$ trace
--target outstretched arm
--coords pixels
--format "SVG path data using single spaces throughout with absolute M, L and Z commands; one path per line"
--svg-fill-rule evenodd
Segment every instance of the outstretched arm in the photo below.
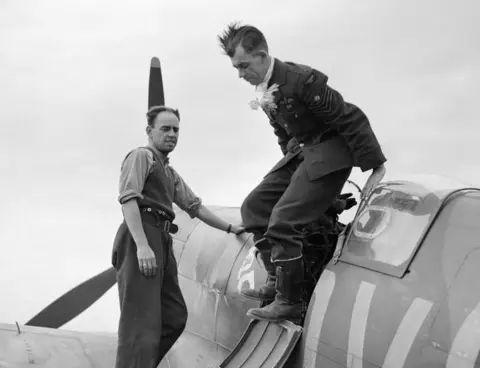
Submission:
M 383 178 L 385 176 L 386 170 L 384 164 L 380 164 L 382 165 L 378 166 L 372 170 L 372 173 L 365 184 L 361 194 L 361 198 L 362 200 L 368 197 L 369 195 Z
M 242 226 L 238 226 L 230 224 L 225 221 L 216 215 L 212 212 L 206 207 L 202 204 L 198 210 L 197 217 L 203 222 L 210 226 L 220 230 L 233 233 L 237 235 L 242 233 L 246 230 Z

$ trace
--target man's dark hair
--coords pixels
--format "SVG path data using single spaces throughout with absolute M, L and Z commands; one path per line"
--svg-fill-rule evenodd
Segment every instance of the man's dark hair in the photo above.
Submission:
M 171 108 L 166 106 L 152 106 L 147 112 L 146 117 L 147 115 L 147 121 L 149 126 L 153 127 L 154 125 L 155 120 L 158 114 L 162 112 L 170 112 L 174 114 L 178 119 L 180 122 L 180 115 L 178 109 Z
M 248 25 L 240 26 L 239 22 L 236 22 L 229 24 L 222 34 L 218 35 L 218 39 L 221 47 L 227 56 L 232 58 L 238 45 L 241 45 L 247 53 L 251 53 L 259 49 L 263 49 L 268 53 L 268 44 L 262 32 L 255 27 Z

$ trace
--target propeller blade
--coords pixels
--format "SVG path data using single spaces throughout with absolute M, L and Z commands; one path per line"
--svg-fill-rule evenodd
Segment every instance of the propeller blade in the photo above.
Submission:
M 71 320 L 80 314 L 88 308 L 110 289 L 116 282 L 116 270 L 112 267 L 87 280 L 64 294 L 45 308 L 26 323 L 25 325 L 54 328 L 58 328 Z
M 159 59 L 157 57 L 153 57 L 151 60 L 148 96 L 148 108 L 149 110 L 152 106 L 165 105 L 165 100 L 163 86 L 163 82 L 161 68 Z

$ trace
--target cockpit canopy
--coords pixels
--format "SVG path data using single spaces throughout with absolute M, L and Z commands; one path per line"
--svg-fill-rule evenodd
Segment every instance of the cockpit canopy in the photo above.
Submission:
M 353 222 L 344 247 L 340 261 L 349 263 L 397 276 L 402 277 L 436 216 L 449 196 L 463 189 L 468 189 L 468 185 L 445 178 L 421 176 L 407 180 L 387 182 L 378 186 L 359 210 L 358 214 Z

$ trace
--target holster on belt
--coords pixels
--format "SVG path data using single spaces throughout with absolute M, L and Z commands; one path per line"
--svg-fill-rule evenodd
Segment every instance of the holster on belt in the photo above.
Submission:
M 150 207 L 142 207 L 140 209 L 141 213 L 145 214 L 153 220 L 153 219 L 156 221 L 149 222 L 156 227 L 163 229 L 164 231 L 175 235 L 178 231 L 178 226 L 175 224 L 158 210 Z

